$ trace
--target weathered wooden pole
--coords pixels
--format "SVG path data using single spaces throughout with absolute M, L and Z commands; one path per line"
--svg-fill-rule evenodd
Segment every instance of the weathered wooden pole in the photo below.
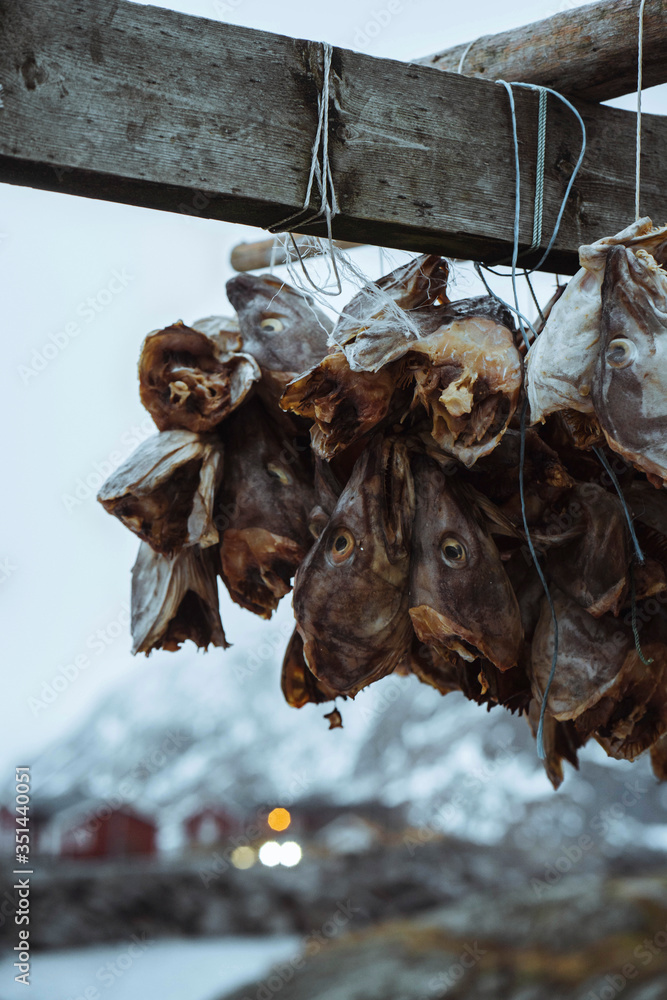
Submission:
M 0 0 L 0 73 L 5 107 L 0 110 L 0 181 L 268 228 L 301 209 L 309 175 L 323 65 L 322 45 L 117 0 L 36 0 L 29 5 Z M 510 256 L 514 210 L 514 163 L 508 98 L 504 88 L 482 80 L 334 48 L 330 88 L 330 154 L 340 211 L 333 224 L 336 239 L 495 262 Z M 586 160 L 576 181 L 548 267 L 565 272 L 577 268 L 577 247 L 619 229 L 634 217 L 635 116 L 629 112 L 581 103 L 589 138 Z M 545 245 L 579 151 L 580 128 L 569 111 L 552 99 L 548 111 L 544 214 Z M 664 165 L 667 160 L 667 120 L 646 114 L 643 129 L 642 210 L 660 222 L 667 218 Z M 520 249 L 531 244 L 536 161 L 537 101 L 535 93 L 516 91 L 522 174 Z M 322 236 L 322 222 L 297 229 Z M 523 259 L 535 263 L 537 252 Z
M 566 95 L 592 101 L 606 100 L 636 91 L 639 0 L 604 0 L 565 11 L 534 23 L 490 36 L 485 36 L 418 60 L 418 63 L 451 72 L 461 72 L 465 75 L 493 81 L 497 79 L 538 83 L 552 88 Z M 645 88 L 664 83 L 667 79 L 667 0 L 646 0 L 643 22 L 643 84 Z

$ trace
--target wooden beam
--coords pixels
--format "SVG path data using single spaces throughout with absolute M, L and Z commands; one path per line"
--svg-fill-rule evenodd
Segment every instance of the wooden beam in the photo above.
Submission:
M 266 240 L 239 244 L 232 249 L 230 257 L 231 266 L 238 272 L 245 272 L 282 264 L 297 260 L 298 256 L 289 242 L 285 245 L 277 244 L 273 238 Z M 308 258 L 328 253 L 328 240 L 315 242 L 311 237 L 301 235 L 294 233 L 294 237 L 302 256 Z M 345 250 L 362 245 L 358 243 L 339 240 L 334 240 L 334 245 L 340 249 Z
M 494 81 L 498 79 L 538 83 L 552 88 L 566 95 L 593 101 L 601 101 L 636 92 L 639 0 L 605 0 L 566 11 L 528 25 L 466 43 L 418 60 L 419 64 L 457 73 L 463 58 L 462 74 Z M 644 13 L 643 52 L 643 88 L 667 82 L 667 0 L 646 0 Z
M 34 0 L 29 4 L 0 0 L 3 41 L 0 52 L 4 107 L 0 112 L 0 181 L 268 228 L 302 207 L 310 164 L 322 63 L 321 45 L 115 0 Z M 330 141 L 332 165 L 341 212 L 334 220 L 334 236 L 345 240 L 493 262 L 506 259 L 511 249 L 514 206 L 514 169 L 509 108 L 505 89 L 486 81 L 335 49 L 333 56 Z M 633 218 L 635 116 L 605 107 L 581 105 L 589 132 L 588 151 L 548 266 L 564 272 L 575 269 L 577 246 L 618 230 Z M 559 101 L 549 101 L 545 185 L 545 234 L 549 233 L 579 149 L 579 127 Z M 667 123 L 659 116 L 644 117 L 642 209 L 660 223 L 667 219 L 664 165 L 667 160 Z M 521 247 L 529 246 L 532 232 L 537 113 L 535 93 L 516 91 L 522 167 Z M 308 233 L 323 235 L 322 224 L 307 226 Z

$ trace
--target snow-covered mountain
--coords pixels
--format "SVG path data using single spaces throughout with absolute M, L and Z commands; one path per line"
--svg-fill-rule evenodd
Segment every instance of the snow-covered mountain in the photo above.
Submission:
M 523 846 L 576 836 L 596 819 L 610 845 L 645 842 L 658 849 L 667 848 L 667 790 L 653 780 L 647 758 L 631 764 L 609 761 L 596 745 L 584 749 L 580 773 L 568 767 L 564 786 L 555 794 L 545 775 L 526 723 L 497 707 L 490 713 L 456 694 L 443 697 L 414 678 L 390 676 L 360 693 L 354 701 L 338 702 L 345 728 L 330 731 L 323 717 L 331 705 L 309 706 L 297 711 L 284 703 L 280 689 L 281 657 L 292 627 L 289 605 L 285 601 L 272 621 L 254 629 L 227 651 L 158 653 L 146 660 L 142 670 L 116 688 L 69 739 L 49 749 L 34 765 L 35 801 L 52 811 L 81 799 L 128 802 L 158 815 L 164 828 L 174 827 L 201 805 L 221 804 L 242 814 L 261 803 L 287 804 L 313 798 L 341 804 L 375 800 L 391 805 L 404 805 L 411 823 L 434 832 L 444 831 L 487 844 L 511 836 Z M 633 796 L 626 790 L 625 782 L 636 788 Z M 606 821 L 603 811 L 615 807 Z

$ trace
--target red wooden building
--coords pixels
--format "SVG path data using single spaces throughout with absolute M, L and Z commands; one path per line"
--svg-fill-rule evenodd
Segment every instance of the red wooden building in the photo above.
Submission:
M 61 817 L 58 853 L 63 857 L 80 858 L 91 858 L 122 857 L 132 855 L 151 855 L 156 852 L 156 824 L 126 805 L 114 809 L 99 803 L 98 807 L 84 809 L 79 807 L 74 814 Z

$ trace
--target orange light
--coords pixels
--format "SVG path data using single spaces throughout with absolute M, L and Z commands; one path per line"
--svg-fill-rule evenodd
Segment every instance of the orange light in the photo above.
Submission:
M 291 817 L 289 811 L 283 808 L 276 808 L 271 811 L 268 816 L 268 824 L 272 830 L 279 832 L 286 830 L 289 826 L 291 822 Z

